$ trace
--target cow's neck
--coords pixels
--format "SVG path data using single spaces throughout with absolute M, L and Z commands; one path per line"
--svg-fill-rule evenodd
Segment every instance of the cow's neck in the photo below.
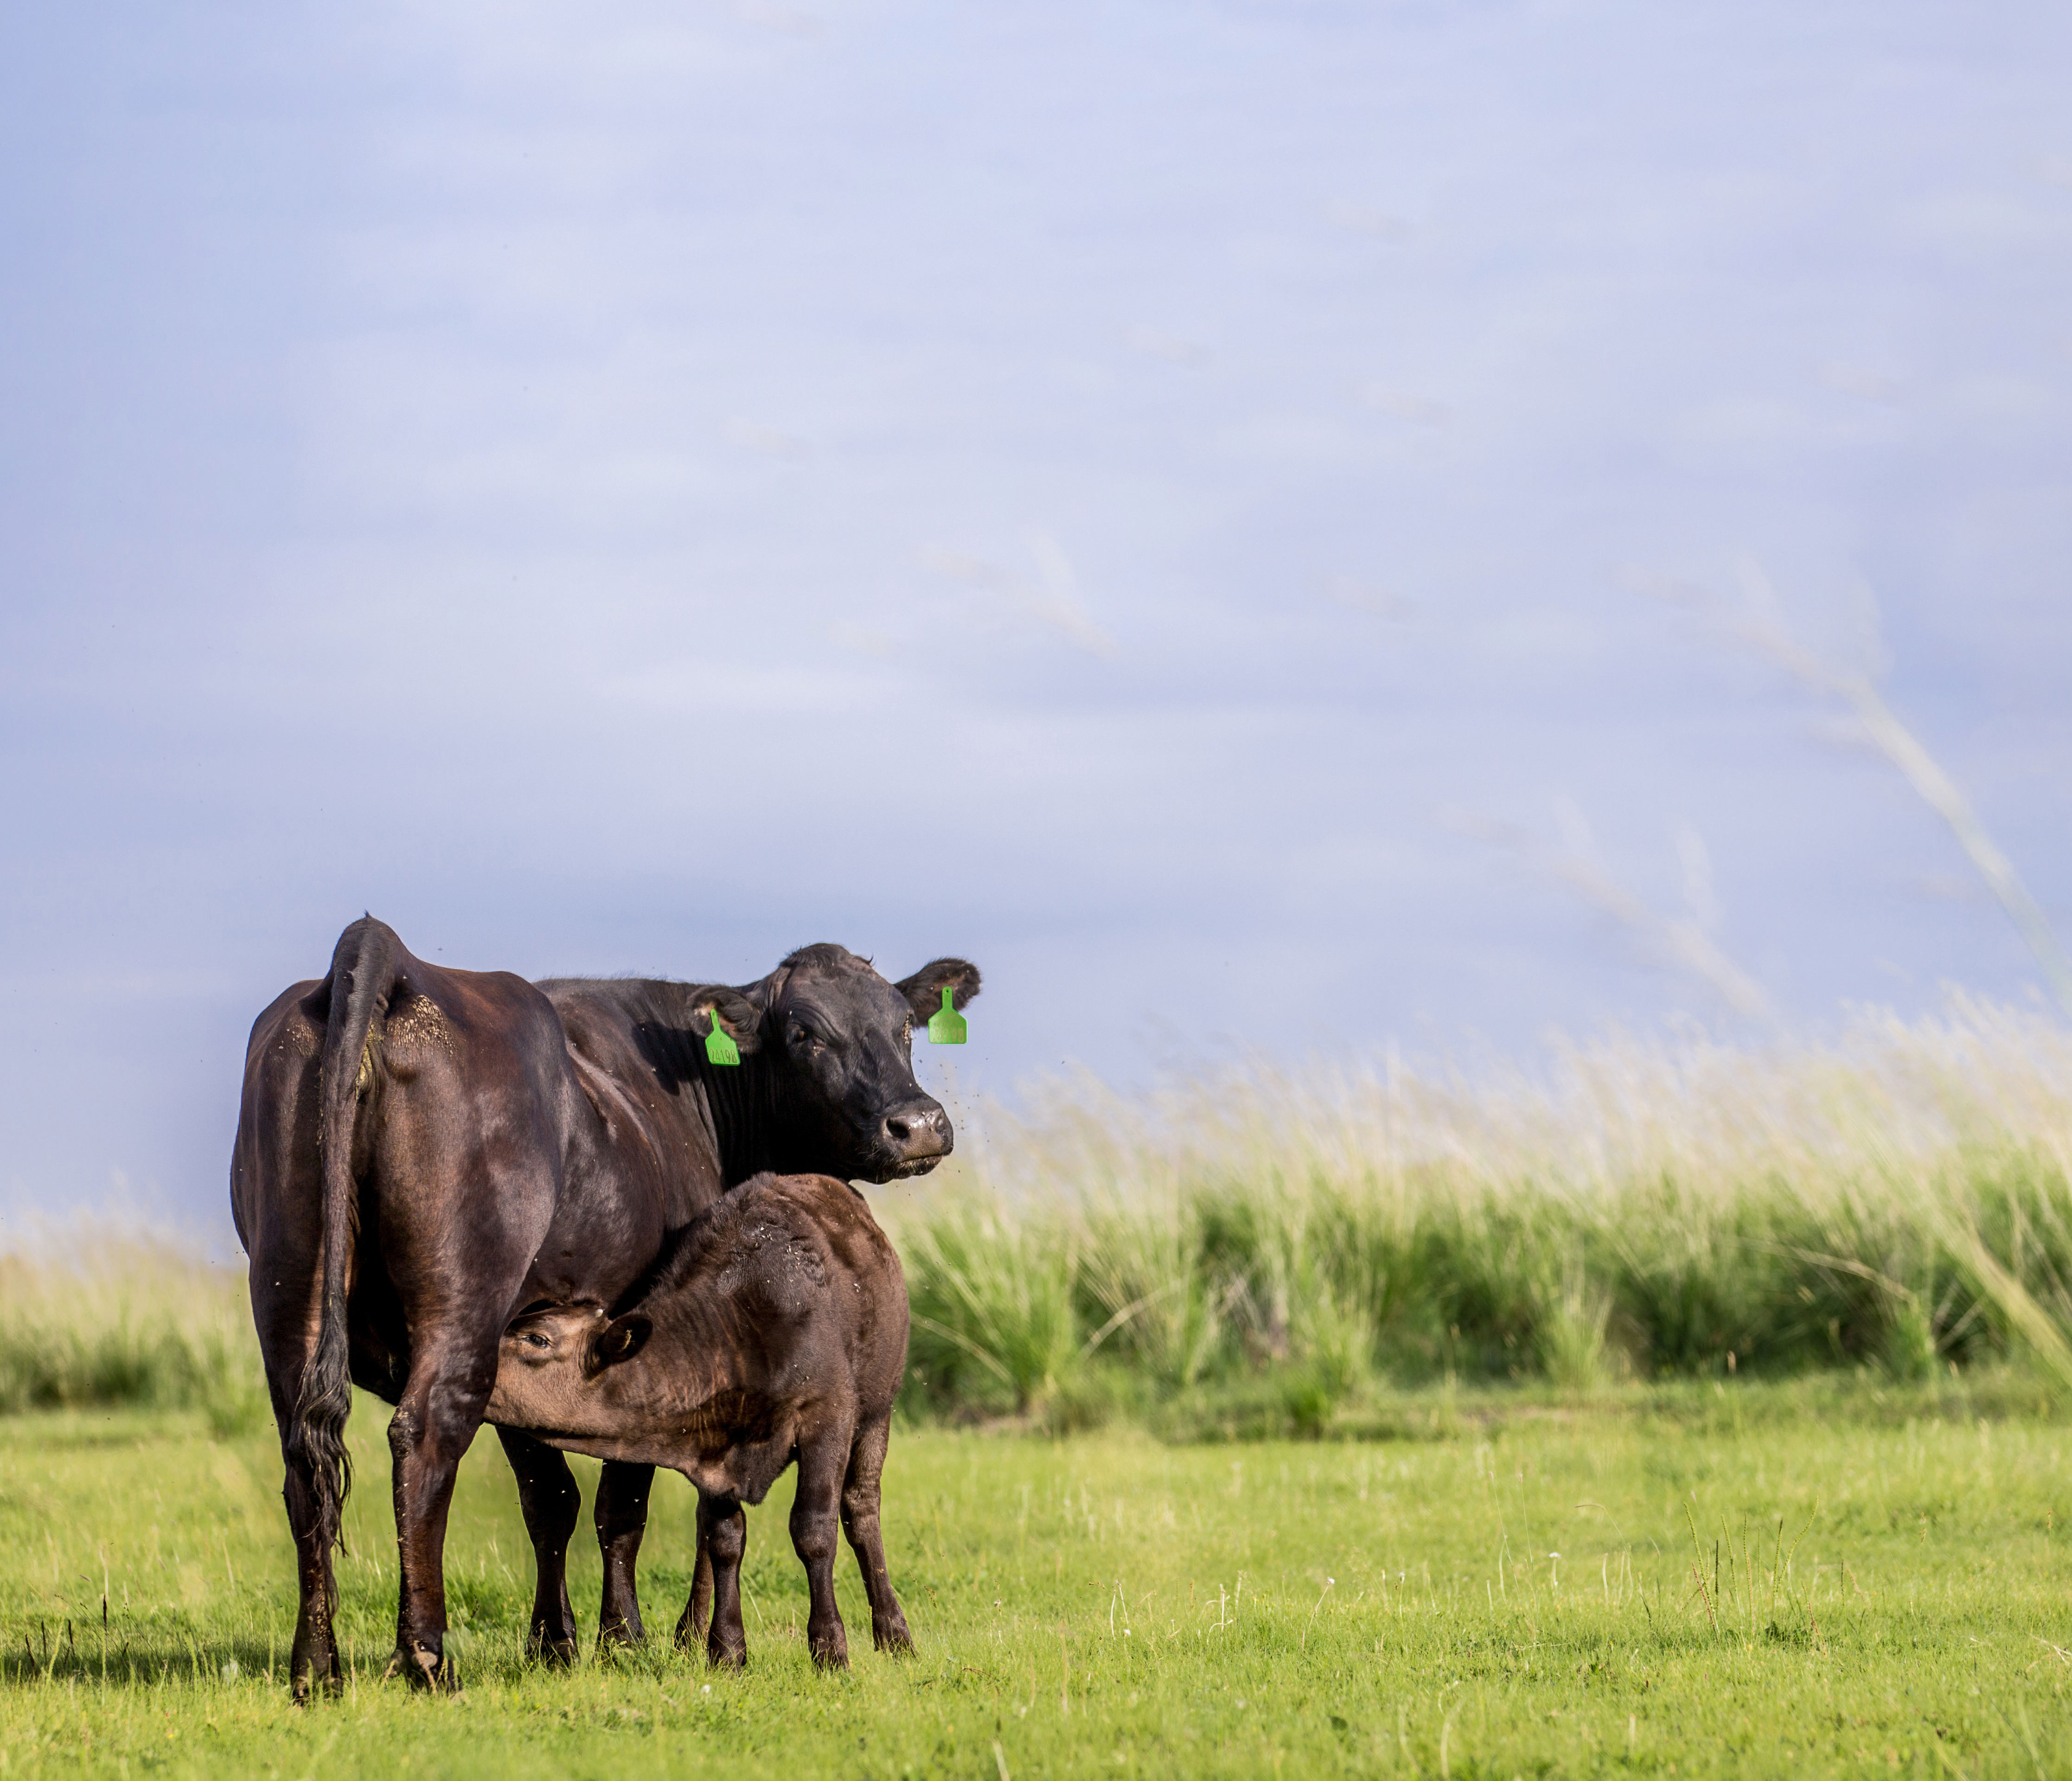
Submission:
M 744 1054 L 737 1066 L 716 1066 L 704 1057 L 701 1043 L 695 1060 L 726 1189 L 776 1166 L 779 1158 L 781 1064 L 758 1052 Z

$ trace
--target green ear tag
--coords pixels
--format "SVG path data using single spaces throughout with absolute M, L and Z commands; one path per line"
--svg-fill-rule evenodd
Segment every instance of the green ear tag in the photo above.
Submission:
M 740 1062 L 740 1053 L 735 1041 L 726 1030 L 715 1010 L 709 1011 L 710 1030 L 705 1040 L 706 1055 L 712 1064 L 724 1066 L 738 1066 Z
M 953 1009 L 952 989 L 946 987 L 942 991 L 942 1006 L 927 1022 L 927 1033 L 932 1044 L 964 1044 L 967 1041 L 967 1022 Z

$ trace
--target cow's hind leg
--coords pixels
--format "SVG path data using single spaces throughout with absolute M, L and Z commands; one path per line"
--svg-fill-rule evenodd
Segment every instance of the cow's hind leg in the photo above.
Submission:
M 312 1239 L 308 1230 L 278 1220 L 253 1247 L 250 1273 L 255 1322 L 281 1444 L 284 1469 L 282 1496 L 297 1555 L 298 1606 L 289 1667 L 294 1700 L 304 1704 L 314 1693 L 339 1693 L 343 1687 L 343 1671 L 334 1628 L 336 1599 L 331 1547 L 334 1529 L 327 1522 L 323 1461 L 312 1447 L 301 1413 L 303 1389 L 313 1358 L 310 1306 L 320 1296 Z M 295 1204 L 290 1195 L 305 1183 L 290 1174 L 290 1189 L 278 1196 Z M 343 1483 L 342 1470 L 332 1475 L 334 1485 Z
M 708 1660 L 715 1667 L 738 1668 L 746 1665 L 746 1651 L 739 1587 L 740 1569 L 746 1544 L 746 1518 L 734 1499 L 701 1494 L 699 1503 L 700 1538 L 709 1553 L 712 1565 L 713 1611 L 707 1643 Z
M 833 1579 L 842 1484 L 849 1456 L 849 1430 L 843 1429 L 837 1439 L 824 1436 L 800 1447 L 797 1490 L 789 1522 L 794 1547 L 807 1571 L 810 1598 L 808 1631 L 808 1649 L 816 1664 L 824 1668 L 845 1668 L 848 1665 L 846 1633 L 836 1602 Z
M 294 1699 L 301 1705 L 318 1688 L 335 1697 L 343 1692 L 343 1674 L 334 1628 L 335 1597 L 331 1547 L 323 1527 L 314 1466 L 303 1456 L 287 1458 L 283 1495 L 298 1557 L 298 1609 L 290 1659 L 290 1685 Z
M 535 1553 L 536 1584 L 528 1644 L 528 1655 L 553 1663 L 571 1664 L 578 1655 L 578 1631 L 566 1582 L 566 1551 L 579 1519 L 580 1491 L 565 1458 L 559 1451 L 520 1431 L 499 1428 L 498 1435 L 518 1483 L 522 1512 Z
M 841 1520 L 848 1541 L 858 1561 L 872 1615 L 874 1643 L 878 1650 L 902 1653 L 912 1651 L 914 1640 L 890 1584 L 880 1527 L 881 1480 L 889 1438 L 889 1421 L 878 1421 L 859 1430 L 850 1454 L 841 1496 Z
M 639 1643 L 646 1638 L 637 1598 L 636 1561 L 644 1532 L 655 1466 L 649 1465 L 607 1460 L 602 1466 L 594 1502 L 594 1520 L 603 1566 L 598 1648 Z
M 478 1429 L 495 1378 L 500 1319 L 462 1335 L 431 1331 L 417 1354 L 388 1432 L 401 1576 L 397 1647 L 387 1673 L 404 1675 L 414 1685 L 442 1692 L 458 1685 L 442 1652 L 446 1626 L 443 1544 L 452 1491 L 459 1462 Z

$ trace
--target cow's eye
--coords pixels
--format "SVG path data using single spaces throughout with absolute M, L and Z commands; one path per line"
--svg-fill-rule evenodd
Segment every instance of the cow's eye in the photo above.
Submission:
M 822 1043 L 818 1034 L 801 1025 L 795 1024 L 792 1029 L 792 1042 L 796 1046 L 818 1047 Z
M 528 1345 L 537 1349 L 545 1349 L 552 1346 L 549 1338 L 536 1332 L 526 1332 L 522 1339 Z

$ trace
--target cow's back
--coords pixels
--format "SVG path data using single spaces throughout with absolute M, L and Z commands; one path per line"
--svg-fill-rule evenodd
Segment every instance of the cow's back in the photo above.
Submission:
M 537 1298 L 612 1304 L 654 1264 L 670 1232 L 681 1229 L 718 1200 L 725 1187 L 712 1124 L 694 1081 L 665 1064 L 656 1034 L 665 1016 L 641 992 L 676 986 L 610 980 L 549 980 L 534 986 L 555 1010 L 565 1039 L 573 1083 L 587 1109 L 571 1146 L 569 1190 L 535 1265 Z

